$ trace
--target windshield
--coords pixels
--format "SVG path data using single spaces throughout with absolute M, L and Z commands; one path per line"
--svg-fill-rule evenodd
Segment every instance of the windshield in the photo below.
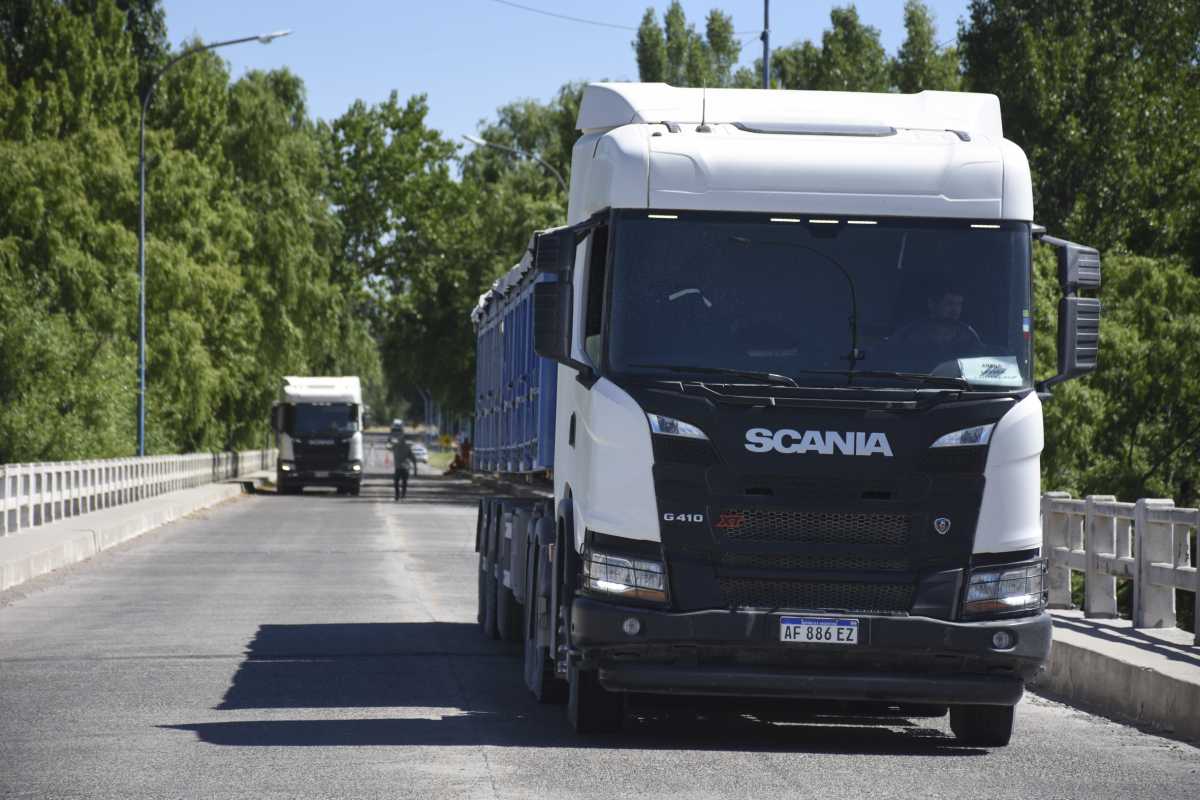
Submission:
M 964 379 L 974 389 L 1005 390 L 1030 386 L 1030 228 L 1024 223 L 974 223 L 964 220 L 919 220 L 741 214 L 620 212 L 615 219 L 606 358 L 616 372 L 661 373 L 671 366 L 769 373 L 792 377 L 801 385 L 912 386 L 912 374 Z M 697 372 L 698 379 L 747 382 L 745 377 L 716 378 Z M 908 382 L 884 373 L 910 373 Z
M 339 434 L 349 434 L 357 431 L 357 406 L 346 403 L 330 403 L 314 404 L 294 404 L 292 414 L 292 436 L 325 436 Z

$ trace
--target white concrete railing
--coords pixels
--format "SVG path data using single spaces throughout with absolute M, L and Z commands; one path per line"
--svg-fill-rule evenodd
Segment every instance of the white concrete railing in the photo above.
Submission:
M 0 537 L 68 517 L 72 517 L 182 489 L 190 488 L 267 469 L 274 469 L 277 450 L 271 450 L 137 457 L 97 460 L 9 464 L 0 465 Z
M 1092 495 L 1084 499 L 1072 499 L 1064 492 L 1047 492 L 1042 499 L 1044 547 L 1047 558 L 1048 597 L 1050 608 L 1072 608 L 1070 570 L 1084 572 L 1084 617 L 1113 618 L 1117 616 L 1116 586 L 1118 578 L 1133 580 L 1133 625 L 1139 628 L 1169 628 L 1177 626 L 1175 589 L 1184 589 L 1195 593 L 1195 619 L 1200 619 L 1200 582 L 1194 562 L 1193 542 L 1200 527 L 1200 509 L 1175 507 L 1170 499 L 1140 499 L 1134 503 L 1116 501 L 1114 496 Z M 1200 632 L 1195 641 L 1200 646 Z

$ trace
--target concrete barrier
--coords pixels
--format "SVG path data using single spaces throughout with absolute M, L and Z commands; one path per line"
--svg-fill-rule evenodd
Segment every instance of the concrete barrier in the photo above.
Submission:
M 182 490 L 92 513 L 80 518 L 70 518 L 40 526 L 27 532 L 0 538 L 0 590 L 12 588 L 39 576 L 88 559 L 99 553 L 187 515 L 243 494 L 242 482 L 210 484 Z M 242 480 L 251 480 L 253 476 L 246 476 Z
M 1132 723 L 1195 742 L 1200 742 L 1200 650 L 1191 645 L 1191 634 L 1178 629 L 1136 629 L 1129 620 L 1090 620 L 1077 611 L 1054 611 L 1054 638 L 1051 656 L 1046 669 L 1030 686 L 1033 690 L 1057 700 L 1118 720 Z

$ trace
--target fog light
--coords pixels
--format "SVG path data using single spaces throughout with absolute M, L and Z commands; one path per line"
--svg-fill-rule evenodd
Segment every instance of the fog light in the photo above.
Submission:
M 998 631 L 993 634 L 992 641 L 994 648 L 1000 650 L 1006 650 L 1011 648 L 1015 641 L 1013 634 L 1007 631 Z
M 641 624 L 639 620 L 633 617 L 629 617 L 623 621 L 622 628 L 625 633 L 630 636 L 636 636 L 641 631 Z

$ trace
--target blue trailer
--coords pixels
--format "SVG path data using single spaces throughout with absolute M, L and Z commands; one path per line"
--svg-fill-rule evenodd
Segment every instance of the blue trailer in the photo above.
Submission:
M 472 315 L 477 337 L 475 427 L 475 441 L 472 453 L 472 469 L 484 472 L 518 474 L 548 474 L 553 466 L 557 364 L 536 354 L 533 345 L 533 297 L 535 283 L 555 280 L 554 276 L 534 271 L 528 251 L 524 258 L 482 295 Z

